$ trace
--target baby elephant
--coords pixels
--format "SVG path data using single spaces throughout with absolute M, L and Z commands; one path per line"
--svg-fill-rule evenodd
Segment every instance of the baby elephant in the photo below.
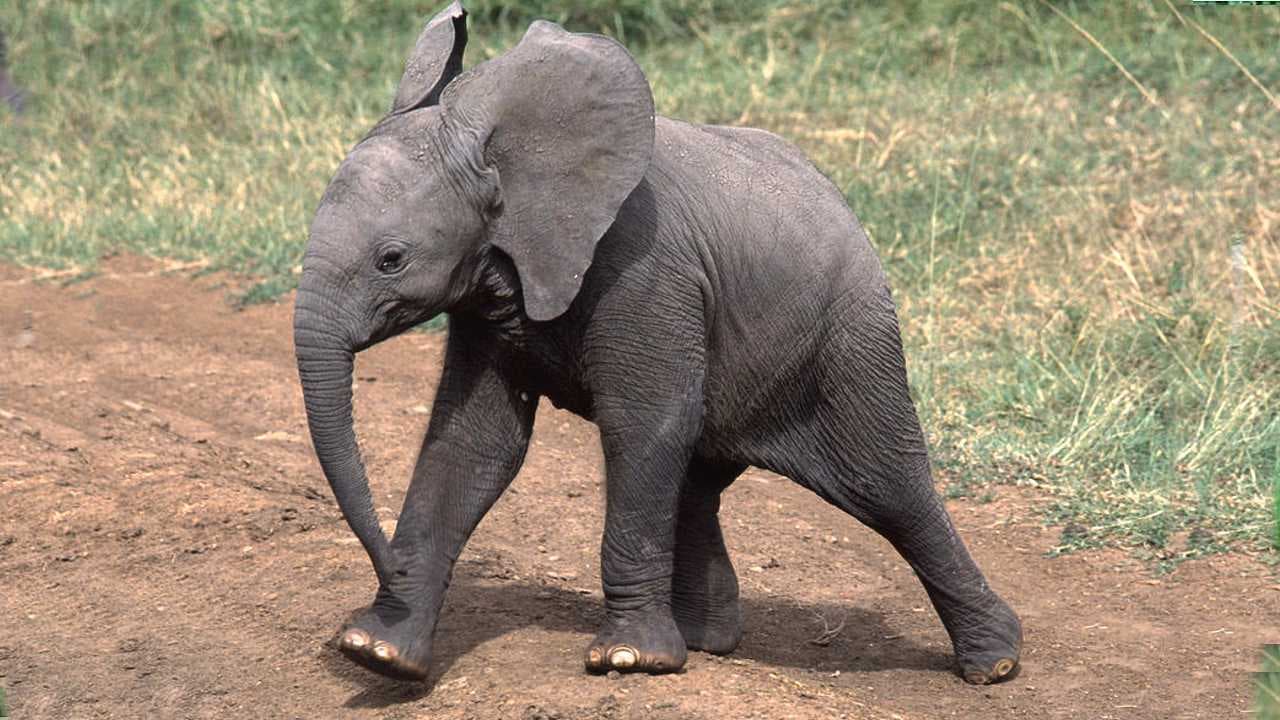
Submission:
M 349 154 L 325 191 L 311 229 L 295 306 L 294 337 L 311 438 L 342 513 L 370 556 L 380 584 L 372 606 L 341 634 L 340 650 L 353 661 L 396 679 L 423 679 L 428 673 L 434 631 L 455 560 L 477 524 L 522 466 L 540 396 L 598 424 L 606 463 L 606 524 L 600 552 L 606 619 L 584 654 L 588 671 L 674 672 L 683 667 L 688 649 L 728 654 L 743 634 L 738 585 L 718 524 L 720 493 L 750 465 L 792 478 L 886 537 L 916 571 L 953 641 L 959 672 L 972 684 L 1008 677 L 1019 661 L 1021 624 L 972 562 L 932 484 L 925 442 L 910 396 L 894 306 L 876 255 L 841 194 L 791 144 L 760 130 L 695 125 L 657 116 L 647 79 L 628 52 L 613 40 L 537 21 L 511 51 L 463 72 L 465 12 L 456 1 L 430 21 L 416 42 L 389 112 Z M 429 422 L 393 540 L 381 534 L 351 419 L 354 354 L 440 313 L 450 315 L 446 359 Z

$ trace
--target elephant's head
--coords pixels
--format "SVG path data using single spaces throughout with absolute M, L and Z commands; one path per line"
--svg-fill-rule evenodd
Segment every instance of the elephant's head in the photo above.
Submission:
M 463 73 L 460 69 L 466 37 L 465 13 L 457 1 L 428 22 L 408 60 L 390 112 L 346 157 L 324 194 L 312 225 L 295 307 L 295 345 L 311 435 L 319 460 L 347 521 L 366 548 L 382 581 L 394 570 L 389 545 L 377 522 L 351 420 L 353 354 L 439 313 L 456 309 L 476 292 L 477 268 L 496 252 L 507 255 L 519 276 L 524 313 L 533 321 L 548 321 L 562 314 L 576 297 L 597 243 L 648 168 L 654 137 L 653 100 L 644 74 L 623 47 L 605 37 L 569 33 L 552 23 L 535 22 L 515 49 Z

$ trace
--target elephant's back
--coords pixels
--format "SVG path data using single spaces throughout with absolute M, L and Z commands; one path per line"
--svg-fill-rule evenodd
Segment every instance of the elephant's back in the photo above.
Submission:
M 775 134 L 759 129 L 694 124 L 658 117 L 655 150 L 649 176 L 655 187 L 682 196 L 669 199 L 696 230 L 696 239 L 708 244 L 705 250 L 723 266 L 717 270 L 727 282 L 743 275 L 753 292 L 775 285 L 803 285 L 811 292 L 834 299 L 862 286 L 877 287 L 884 281 L 879 262 L 862 227 L 838 189 L 809 160 L 799 148 Z

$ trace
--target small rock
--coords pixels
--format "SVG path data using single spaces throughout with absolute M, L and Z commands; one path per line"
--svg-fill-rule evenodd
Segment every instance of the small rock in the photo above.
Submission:
M 1089 534 L 1089 529 L 1084 525 L 1077 523 L 1070 523 L 1063 527 L 1060 537 L 1060 542 L 1065 545 L 1081 541 L 1087 538 Z
M 526 707 L 521 717 L 521 720 L 562 720 L 563 716 L 557 712 L 545 709 L 537 705 L 530 704 Z
M 298 442 L 302 439 L 294 434 L 282 431 L 271 431 L 257 436 L 253 439 L 260 441 Z

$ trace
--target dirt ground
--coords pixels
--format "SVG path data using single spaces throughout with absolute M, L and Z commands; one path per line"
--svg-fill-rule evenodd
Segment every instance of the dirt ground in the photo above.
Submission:
M 1025 621 L 1025 646 L 1021 676 L 995 687 L 971 688 L 951 673 L 948 639 L 910 570 L 879 537 L 783 478 L 752 470 L 728 490 L 723 516 L 729 546 L 740 574 L 747 622 L 744 645 L 726 659 L 693 653 L 684 673 L 666 677 L 584 675 L 581 656 L 600 616 L 598 550 L 603 508 L 600 455 L 594 426 L 544 404 L 524 472 L 479 528 L 459 562 L 440 630 L 432 678 L 426 685 L 388 682 L 348 664 L 333 647 L 342 622 L 372 598 L 374 573 L 337 511 L 309 446 L 291 349 L 290 302 L 233 310 L 226 278 L 167 271 L 158 263 L 118 258 L 93 279 L 65 286 L 32 280 L 30 272 L 0 266 L 0 676 L 14 718 L 174 717 L 601 718 L 1238 718 L 1250 708 L 1249 673 L 1257 669 L 1260 644 L 1280 642 L 1280 579 L 1258 560 L 1238 555 L 1193 561 L 1162 577 L 1121 551 L 1090 551 L 1050 559 L 1061 530 L 1044 527 L 1035 508 L 1045 496 L 1002 486 L 993 502 L 954 501 L 950 507 L 979 564 Z M 441 360 L 442 335 L 410 333 L 360 355 L 357 366 L 357 419 L 380 513 L 392 525 L 425 422 Z

